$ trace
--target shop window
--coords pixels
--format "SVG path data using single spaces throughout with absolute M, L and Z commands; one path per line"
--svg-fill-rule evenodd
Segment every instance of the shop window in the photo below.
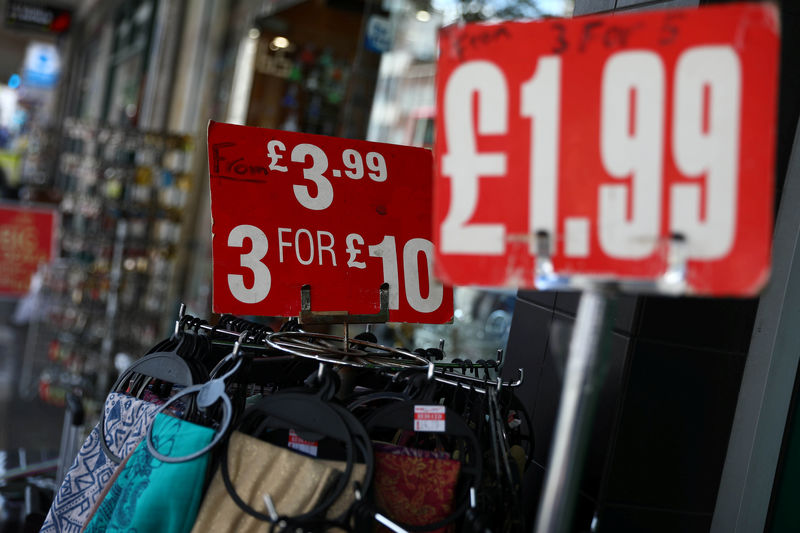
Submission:
M 110 64 L 110 82 L 106 99 L 106 108 L 105 117 L 109 125 L 136 127 L 145 79 L 155 11 L 155 0 L 138 0 L 123 3 L 115 19 L 113 37 L 113 49 Z

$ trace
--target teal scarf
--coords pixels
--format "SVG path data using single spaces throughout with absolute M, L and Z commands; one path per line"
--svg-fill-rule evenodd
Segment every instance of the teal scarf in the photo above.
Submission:
M 87 526 L 85 532 L 122 532 L 135 531 L 153 533 L 188 533 L 193 526 L 202 496 L 202 492 L 208 461 L 208 454 L 183 463 L 165 463 L 151 456 L 144 439 L 135 450 Z M 214 430 L 163 414 L 157 414 L 153 428 L 153 443 L 159 452 L 167 456 L 185 456 L 207 445 L 214 436 Z

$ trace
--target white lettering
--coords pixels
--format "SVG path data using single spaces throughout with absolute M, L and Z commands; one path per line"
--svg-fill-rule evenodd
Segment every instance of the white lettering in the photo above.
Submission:
M 314 256 L 314 244 L 312 235 L 310 231 L 306 229 L 301 228 L 296 232 L 294 241 L 295 247 L 295 251 L 298 262 L 304 265 L 308 265 L 313 262 Z M 307 236 L 308 242 L 309 256 L 307 260 L 305 260 L 301 257 L 300 248 L 300 235 L 304 235 L 303 234 Z
M 332 266 L 336 266 L 336 261 L 335 252 L 333 251 L 334 239 L 333 235 L 330 232 L 318 230 L 317 233 L 317 253 L 318 257 L 319 265 L 323 265 L 323 251 L 328 251 L 330 254 L 332 262 Z M 322 237 L 325 236 L 328 238 L 328 244 L 324 245 L 322 242 Z
M 282 238 L 284 232 L 289 232 L 293 231 L 289 228 L 278 228 L 278 233 L 279 255 L 279 260 L 282 264 L 284 262 L 283 247 L 291 247 L 291 241 L 283 241 Z

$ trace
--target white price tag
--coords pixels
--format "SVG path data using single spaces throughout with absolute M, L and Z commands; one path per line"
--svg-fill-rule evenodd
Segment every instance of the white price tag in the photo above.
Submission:
M 439 405 L 415 405 L 414 410 L 414 430 L 426 432 L 446 432 L 445 406 Z
M 290 429 L 288 447 L 290 448 L 315 457 L 318 455 L 318 442 L 314 441 L 308 441 L 301 438 L 295 431 Z

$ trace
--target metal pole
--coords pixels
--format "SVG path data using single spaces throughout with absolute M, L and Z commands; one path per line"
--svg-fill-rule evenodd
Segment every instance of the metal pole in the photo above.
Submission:
M 117 336 L 116 327 L 116 321 L 119 309 L 119 294 L 123 274 L 122 269 L 127 233 L 127 222 L 126 218 L 120 218 L 117 222 L 115 237 L 109 276 L 109 289 L 107 298 L 105 314 L 106 326 L 105 334 L 101 344 L 100 355 L 101 366 L 98 375 L 98 390 L 105 391 L 109 388 L 110 371 L 114 368 L 112 354 Z
M 604 363 L 604 339 L 608 330 L 606 325 L 613 311 L 614 294 L 610 286 L 594 286 L 586 289 L 581 296 L 564 377 L 558 415 L 535 529 L 535 533 L 563 533 L 569 531 L 582 474 L 586 447 L 594 416 L 597 394 L 602 382 Z
M 18 393 L 20 398 L 28 400 L 33 398 L 36 394 L 36 389 L 33 385 L 34 377 L 34 365 L 39 341 L 41 340 L 40 323 L 42 319 L 36 318 L 29 321 L 26 333 L 26 339 L 23 352 L 23 356 L 18 385 Z

